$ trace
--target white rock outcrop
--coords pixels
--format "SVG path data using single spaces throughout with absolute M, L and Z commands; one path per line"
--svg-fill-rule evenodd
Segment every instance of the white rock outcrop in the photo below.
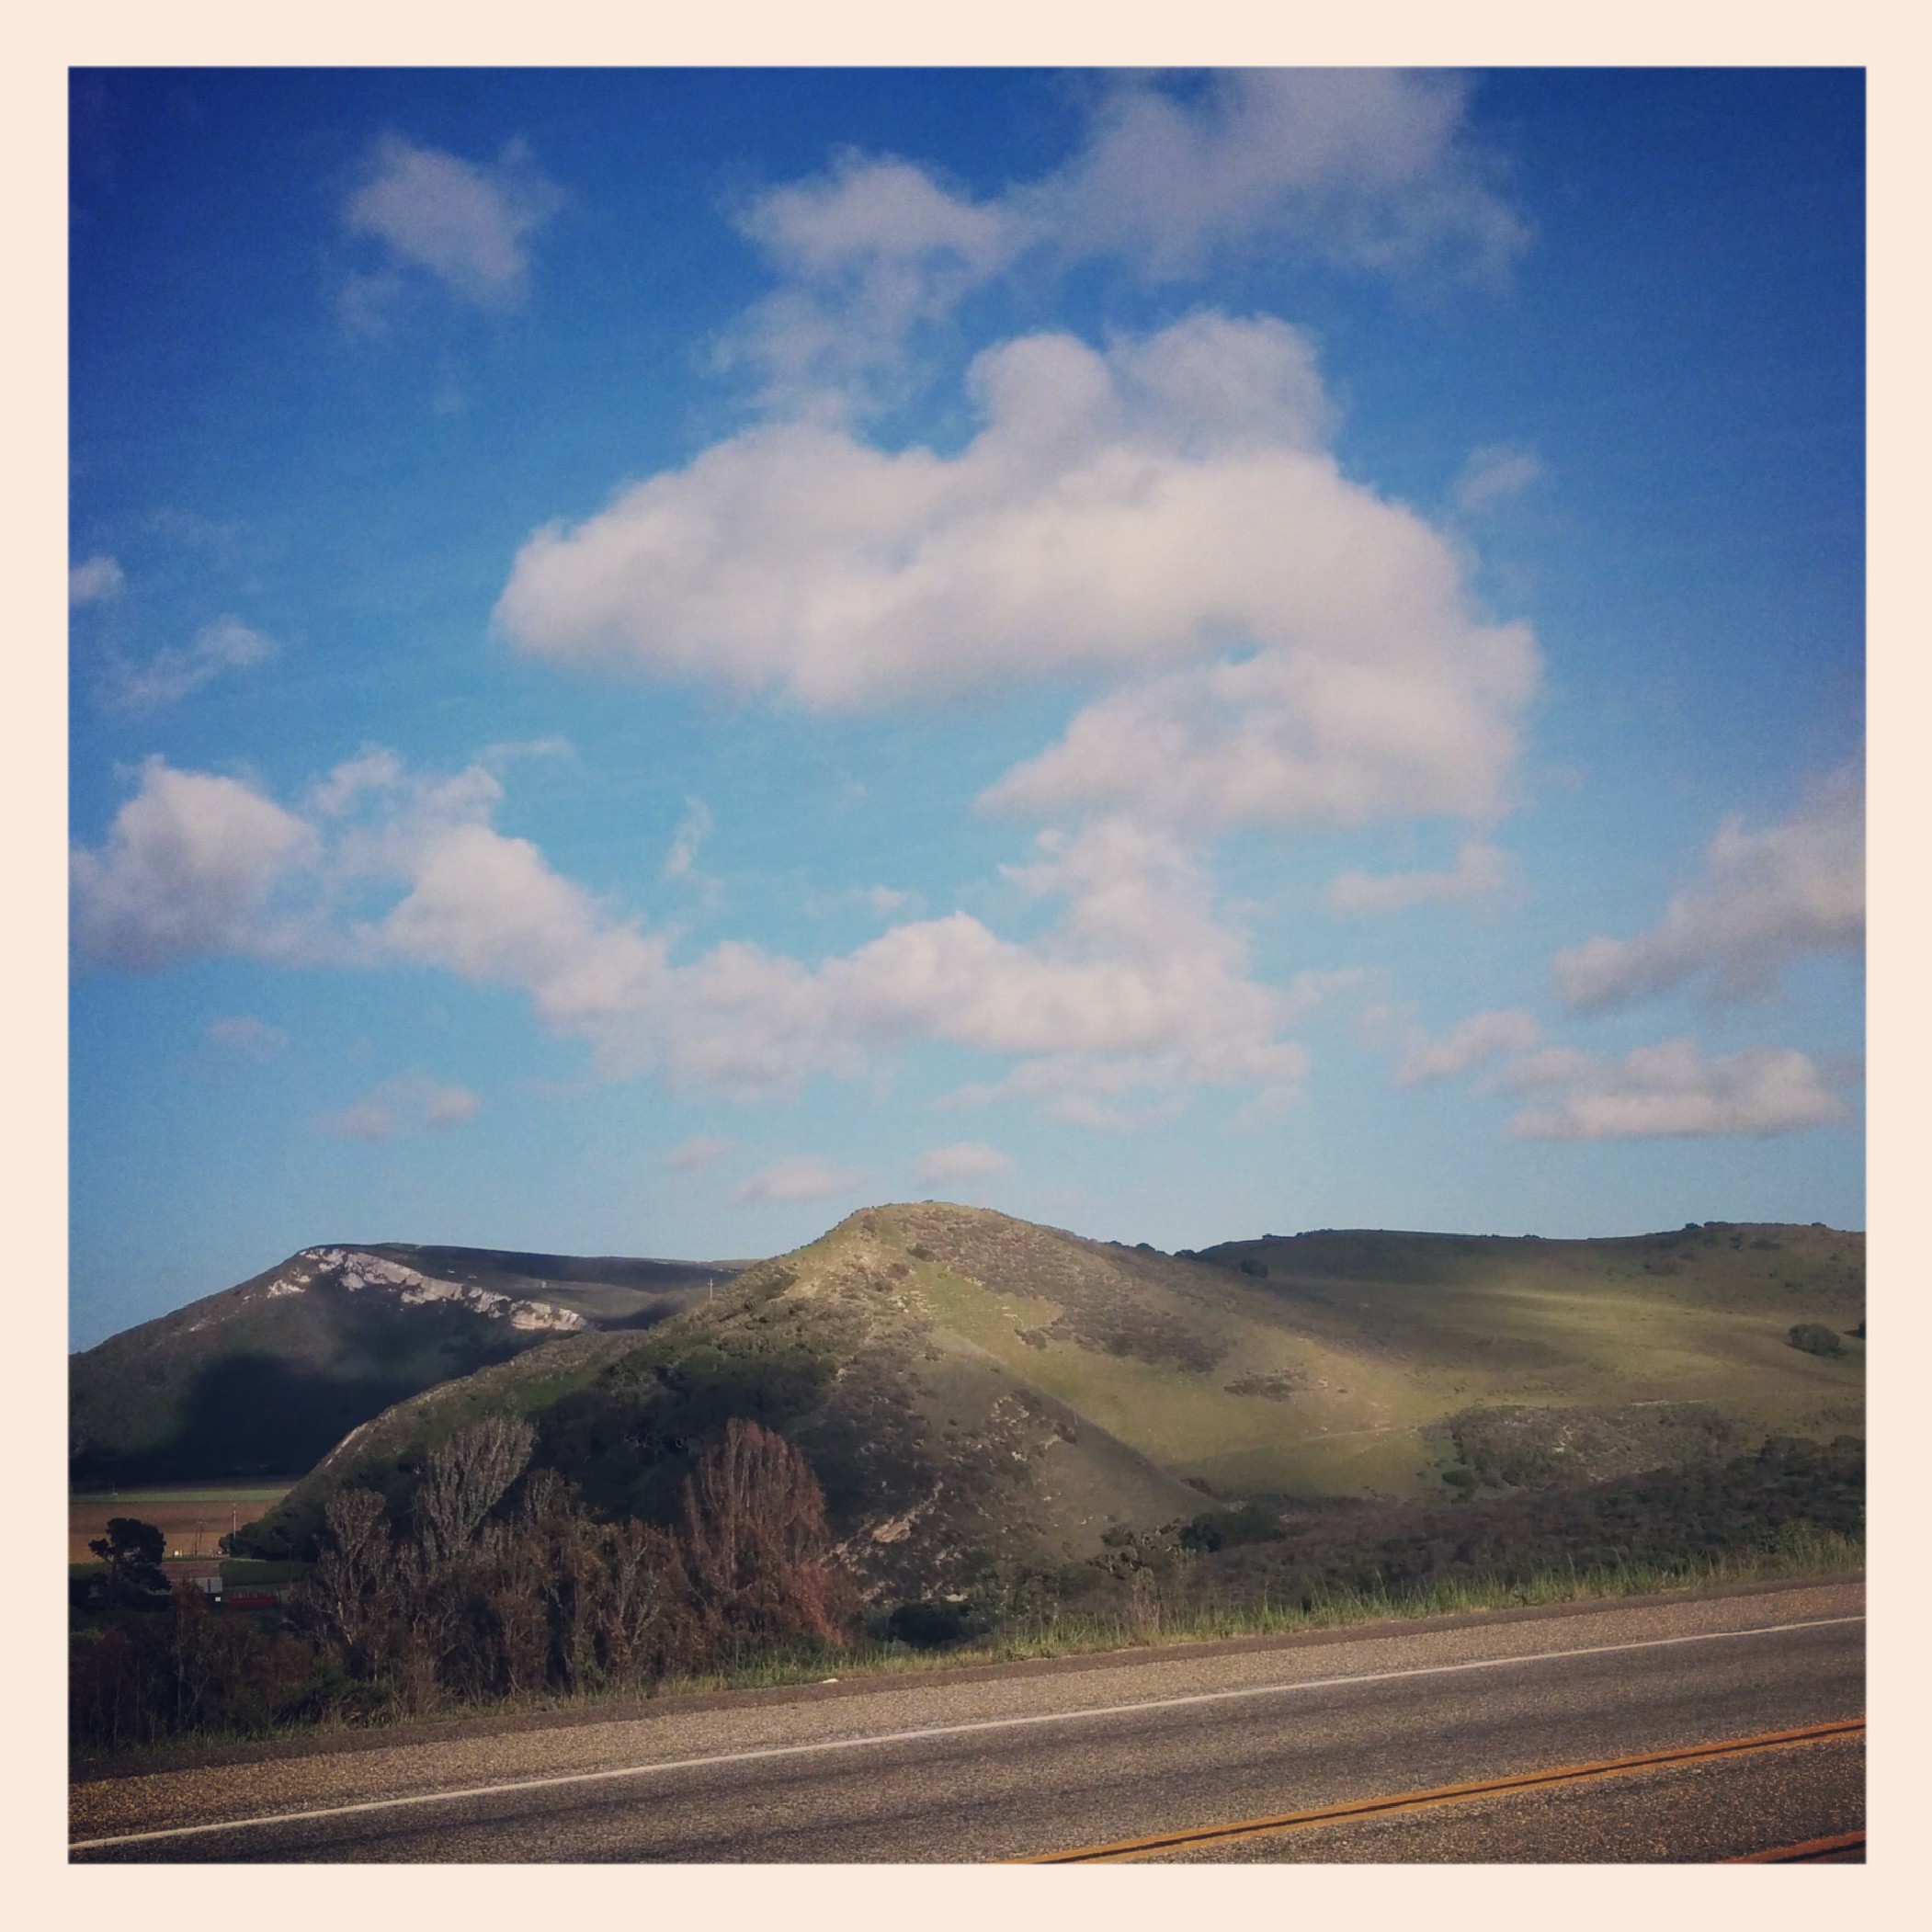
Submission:
M 348 1291 L 370 1290 L 393 1293 L 404 1305 L 452 1301 L 486 1318 L 506 1321 L 513 1329 L 566 1334 L 586 1329 L 590 1324 L 576 1312 L 538 1300 L 521 1299 L 479 1286 L 431 1277 L 398 1262 L 364 1251 L 335 1247 L 302 1250 L 264 1290 L 267 1299 L 301 1293 L 320 1279 L 328 1278 Z

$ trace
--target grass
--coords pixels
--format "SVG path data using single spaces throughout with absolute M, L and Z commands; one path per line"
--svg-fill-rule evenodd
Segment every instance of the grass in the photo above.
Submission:
M 1515 1580 L 1490 1578 L 1444 1580 L 1404 1590 L 1324 1589 L 1306 1603 L 1228 1600 L 1184 1609 L 1172 1608 L 1156 1595 L 1133 1619 L 1057 1609 L 1017 1620 L 977 1640 L 942 1649 L 915 1652 L 904 1644 L 865 1639 L 844 1651 L 823 1649 L 788 1655 L 774 1652 L 727 1668 L 666 1683 L 659 1692 L 724 1690 L 822 1681 L 829 1672 L 840 1677 L 911 1673 L 1346 1627 L 1359 1624 L 1767 1582 L 1814 1580 L 1861 1573 L 1866 1556 L 1863 1540 L 1803 1526 L 1783 1530 L 1770 1548 L 1750 1552 L 1710 1555 L 1672 1563 L 1622 1564 L 1598 1571 L 1552 1566 Z
M 1863 1574 L 1864 1540 L 1799 1524 L 1783 1529 L 1768 1547 L 1751 1551 L 1581 1571 L 1570 1565 L 1541 1568 L 1517 1579 L 1481 1578 L 1438 1582 L 1406 1590 L 1325 1589 L 1305 1603 L 1230 1600 L 1177 1610 L 1154 1594 L 1132 1619 L 1057 1609 L 1018 1619 L 973 1641 L 918 1652 L 903 1643 L 865 1637 L 842 1650 L 817 1643 L 776 1647 L 723 1666 L 665 1680 L 642 1695 L 645 1699 L 790 1687 L 863 1678 L 920 1676 L 960 1668 L 1345 1628 L 1366 1624 L 1761 1583 L 1821 1581 Z M 642 1694 L 631 1687 L 474 1702 L 417 1717 L 388 1716 L 369 1727 L 387 1733 L 440 1722 L 636 1706 Z M 262 1732 L 191 1733 L 134 1755 L 155 1766 L 215 1746 L 316 1737 L 335 1727 L 285 1723 Z M 75 1764 L 108 1762 L 119 1754 L 75 1751 Z

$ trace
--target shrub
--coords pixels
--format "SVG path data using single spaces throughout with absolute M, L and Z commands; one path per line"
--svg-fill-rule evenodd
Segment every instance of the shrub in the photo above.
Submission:
M 1789 1329 L 1787 1340 L 1790 1346 L 1802 1351 L 1823 1357 L 1839 1356 L 1844 1353 L 1843 1341 L 1836 1333 L 1824 1324 L 1813 1323 L 1801 1323 Z
M 962 1642 L 973 1632 L 973 1621 L 965 1604 L 929 1599 L 902 1603 L 892 1611 L 886 1624 L 886 1635 L 919 1650 L 941 1648 Z
M 1255 1257 L 1243 1258 L 1240 1264 L 1240 1272 L 1252 1277 L 1267 1278 L 1269 1271 L 1267 1264 Z

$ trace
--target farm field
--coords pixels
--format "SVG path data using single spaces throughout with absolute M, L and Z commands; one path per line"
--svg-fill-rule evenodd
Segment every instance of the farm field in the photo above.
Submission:
M 93 1563 L 90 1541 L 105 1537 L 108 1520 L 113 1517 L 131 1517 L 159 1528 L 165 1534 L 167 1556 L 214 1555 L 219 1538 L 263 1515 L 281 1500 L 295 1479 L 268 1483 L 182 1485 L 70 1494 L 68 1564 Z

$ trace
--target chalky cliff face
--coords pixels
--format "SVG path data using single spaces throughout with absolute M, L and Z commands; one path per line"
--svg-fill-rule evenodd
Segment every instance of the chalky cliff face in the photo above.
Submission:
M 405 1306 L 451 1302 L 487 1319 L 502 1321 L 514 1330 L 560 1335 L 578 1332 L 590 1325 L 580 1313 L 556 1304 L 515 1297 L 470 1283 L 438 1279 L 368 1251 L 350 1248 L 323 1247 L 301 1250 L 254 1292 L 270 1300 L 303 1293 L 319 1281 L 329 1281 L 352 1293 L 366 1290 L 392 1294 Z

